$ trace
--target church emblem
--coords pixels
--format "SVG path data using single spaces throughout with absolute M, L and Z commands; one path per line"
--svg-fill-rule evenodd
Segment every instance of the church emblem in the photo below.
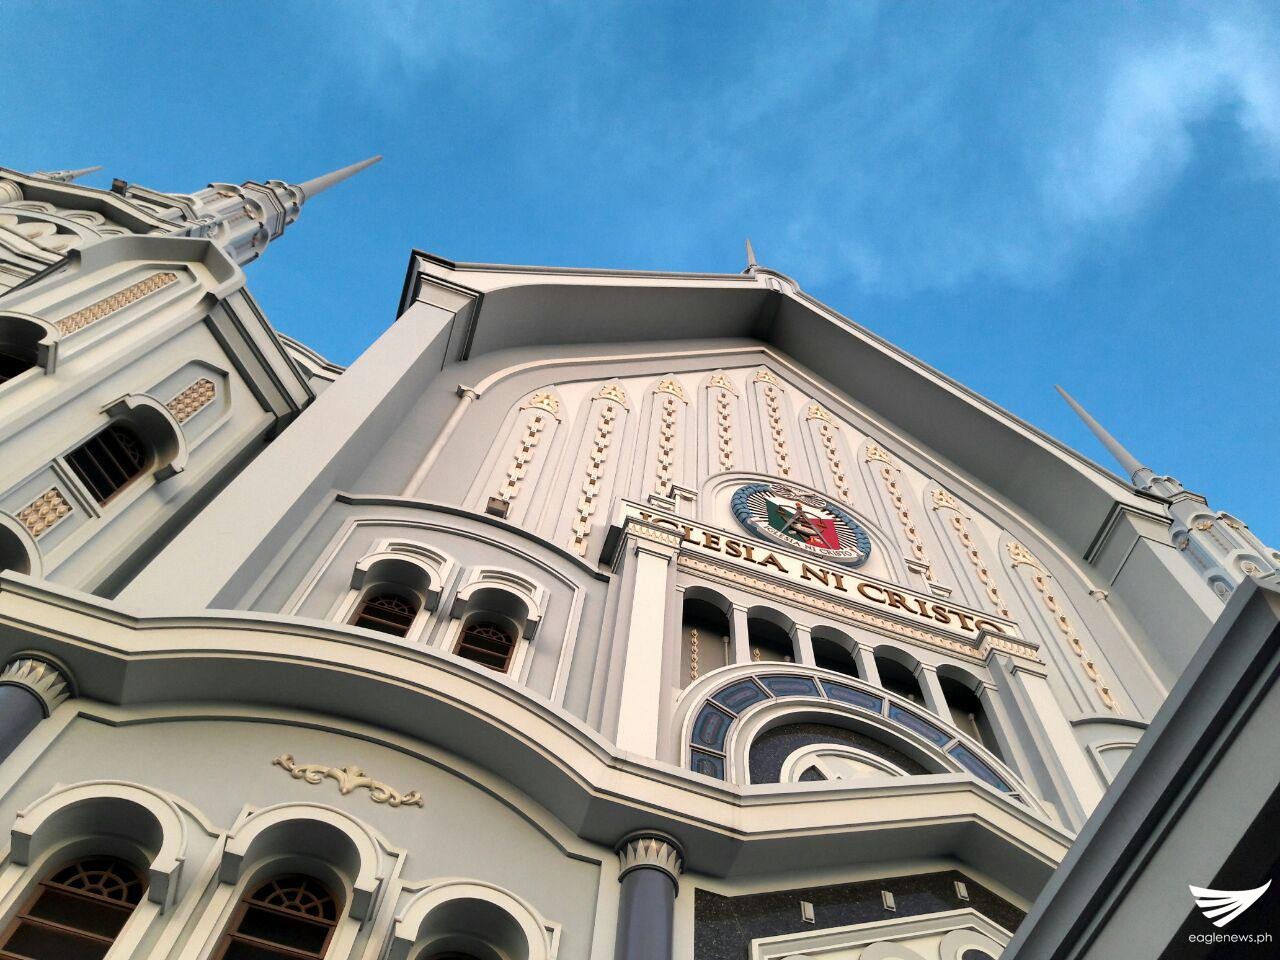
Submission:
M 870 554 L 870 540 L 865 530 L 843 509 L 823 497 L 779 483 L 757 483 L 741 487 L 733 495 L 731 506 L 736 519 L 747 531 L 760 538 L 849 566 L 860 566 Z

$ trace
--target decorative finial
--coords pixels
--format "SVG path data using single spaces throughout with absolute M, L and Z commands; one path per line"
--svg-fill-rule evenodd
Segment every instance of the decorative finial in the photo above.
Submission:
M 382 155 L 377 155 L 359 162 L 306 181 L 297 185 L 304 195 L 304 199 L 308 199 L 382 160 Z
M 1145 466 L 1104 428 L 1072 397 L 1061 386 L 1055 385 L 1056 389 L 1095 436 L 1111 454 L 1129 475 L 1134 485 L 1144 489 L 1149 486 L 1155 473 Z
M 95 165 L 84 168 L 43 172 L 36 174 L 47 179 L 63 182 L 72 182 L 80 177 L 103 169 L 102 165 Z
M 750 242 L 749 236 L 746 240 L 747 271 L 749 271 L 757 267 L 758 263 L 756 257 L 751 241 Z

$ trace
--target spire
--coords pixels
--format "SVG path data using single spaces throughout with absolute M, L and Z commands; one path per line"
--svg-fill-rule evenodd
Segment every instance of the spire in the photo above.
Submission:
M 102 169 L 102 165 L 95 165 L 84 168 L 54 171 L 41 172 L 37 175 L 53 180 L 64 182 L 72 182 L 82 176 L 98 171 Z
M 749 237 L 746 237 L 747 272 L 759 266 Z
M 1129 475 L 1134 485 L 1144 489 L 1148 486 L 1154 474 L 1135 457 L 1106 430 L 1072 397 L 1060 386 L 1054 385 L 1056 389 L 1090 430 L 1120 464 Z
M 306 200 L 365 169 L 381 160 L 381 155 L 377 155 L 359 162 L 306 181 L 297 185 Z

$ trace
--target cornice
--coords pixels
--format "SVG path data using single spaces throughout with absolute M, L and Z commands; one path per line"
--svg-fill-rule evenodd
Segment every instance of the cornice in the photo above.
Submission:
M 953 782 L 880 784 L 867 788 L 776 794 L 704 780 L 663 763 L 622 756 L 594 730 L 531 692 L 433 651 L 358 636 L 318 623 L 251 613 L 140 618 L 86 595 L 69 594 L 24 577 L 0 575 L 0 654 L 41 651 L 68 665 L 82 698 L 127 706 L 161 699 L 184 704 L 236 702 L 251 711 L 254 705 L 336 715 L 435 744 L 481 763 L 544 806 L 584 840 L 612 845 L 626 829 L 661 830 L 679 838 L 689 852 L 689 868 L 716 875 L 767 869 L 769 841 L 787 837 L 807 863 L 834 865 L 854 857 L 905 855 L 924 841 L 941 856 L 992 857 L 1002 862 L 1002 882 L 1032 895 L 1067 849 L 1069 837 L 1021 807 L 957 776 Z M 476 757 L 473 744 L 496 739 L 503 746 Z M 923 790 L 929 800 L 915 807 L 902 802 Z M 344 691 L 341 705 L 333 701 L 334 690 Z

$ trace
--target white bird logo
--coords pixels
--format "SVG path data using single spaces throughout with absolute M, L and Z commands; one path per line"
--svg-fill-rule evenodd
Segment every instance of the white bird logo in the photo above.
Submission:
M 1255 889 L 1238 891 L 1216 890 L 1188 885 L 1191 892 L 1205 917 L 1213 921 L 1215 926 L 1222 927 L 1237 917 L 1259 899 L 1272 883 L 1269 879 L 1267 883 Z

